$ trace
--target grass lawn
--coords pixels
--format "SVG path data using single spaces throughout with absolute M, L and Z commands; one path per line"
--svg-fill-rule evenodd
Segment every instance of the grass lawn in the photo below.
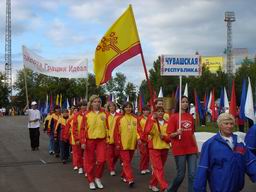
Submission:
M 197 125 L 197 123 L 195 127 L 196 127 L 196 132 L 211 132 L 215 133 L 218 132 L 219 128 L 218 130 L 217 123 L 215 122 L 208 122 L 207 121 L 206 126 Z M 239 130 L 237 125 L 236 124 L 233 130 L 235 132 Z M 248 125 L 245 125 L 245 131 L 246 133 L 248 129 Z

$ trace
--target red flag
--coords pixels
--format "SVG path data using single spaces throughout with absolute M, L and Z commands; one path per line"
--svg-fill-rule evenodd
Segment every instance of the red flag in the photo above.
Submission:
M 54 110 L 53 109 L 53 99 L 51 94 L 50 96 L 50 111 Z
M 138 111 L 141 112 L 142 112 L 143 105 L 142 100 L 142 96 L 141 95 L 137 96 L 139 97 L 138 100 Z
M 231 97 L 230 106 L 229 113 L 233 115 L 235 118 L 237 114 L 236 107 L 237 107 L 236 100 L 235 87 L 235 83 L 233 79 L 232 84 L 232 90 Z
M 217 117 L 217 114 L 215 108 L 215 102 L 214 89 L 212 91 L 212 97 L 211 101 L 210 108 L 212 112 L 211 116 L 212 114 L 212 121 L 216 121 Z

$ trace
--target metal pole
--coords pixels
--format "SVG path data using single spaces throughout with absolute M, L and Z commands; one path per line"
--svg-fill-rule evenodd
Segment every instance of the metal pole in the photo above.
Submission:
M 27 82 L 27 78 L 25 66 L 24 67 L 24 76 L 25 88 L 26 102 L 27 106 L 29 106 L 28 93 Z
M 179 131 L 181 128 L 181 104 L 182 90 L 182 76 L 179 76 L 179 81 L 180 79 L 179 84 L 179 88 L 180 86 L 179 93 Z M 179 135 L 178 139 L 180 140 L 181 139 L 181 135 Z

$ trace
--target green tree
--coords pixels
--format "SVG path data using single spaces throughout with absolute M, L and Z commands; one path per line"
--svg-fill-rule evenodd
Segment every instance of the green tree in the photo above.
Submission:
M 126 96 L 125 98 L 124 91 L 126 82 L 126 78 L 124 74 L 122 73 L 116 73 L 116 76 L 114 77 L 115 85 L 115 90 L 117 98 L 117 102 L 120 104 L 122 104 L 125 100 Z
M 136 87 L 133 83 L 129 82 L 126 84 L 125 91 L 126 96 L 129 96 L 129 101 L 134 102 L 136 99 Z
M 8 105 L 9 107 L 9 98 L 8 100 L 9 91 L 4 81 L 4 76 L 1 72 L 0 74 L 0 107 L 5 107 L 5 109 Z

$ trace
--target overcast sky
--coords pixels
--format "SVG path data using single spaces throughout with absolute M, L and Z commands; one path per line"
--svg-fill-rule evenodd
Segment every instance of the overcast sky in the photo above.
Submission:
M 197 51 L 202 55 L 222 55 L 226 45 L 226 24 L 224 21 L 224 15 L 225 11 L 234 11 L 236 16 L 236 20 L 233 24 L 233 47 L 240 48 L 248 48 L 250 54 L 255 56 L 256 50 L 256 0 L 139 0 L 130 1 L 122 0 L 35 0 L 12 0 L 12 56 L 13 74 L 22 67 L 21 45 L 25 45 L 30 49 L 34 50 L 39 55 L 48 59 L 86 57 L 89 59 L 89 71 L 92 72 L 92 60 L 96 46 L 104 34 L 111 25 L 123 12 L 128 6 L 128 4 L 132 4 L 137 26 L 143 49 L 148 69 L 152 67 L 153 62 L 160 54 L 193 54 Z M 121 71 L 127 76 L 127 80 L 139 85 L 144 76 L 143 68 L 142 67 L 140 57 L 136 56 L 118 68 L 113 72 Z M 0 50 L 0 60 L 1 64 L 0 69 L 4 69 L 4 60 L 5 0 L 0 0 L 0 37 L 1 41 Z

